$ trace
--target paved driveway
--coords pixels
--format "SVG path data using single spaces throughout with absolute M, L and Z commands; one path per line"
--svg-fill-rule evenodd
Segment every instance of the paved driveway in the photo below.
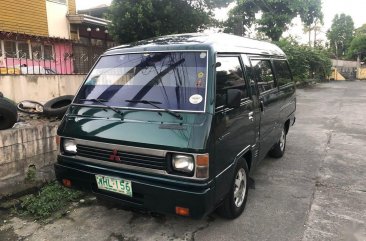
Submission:
M 46 225 L 42 225 L 13 218 L 3 227 L 11 227 L 9 237 L 36 241 L 49 240 L 86 240 L 90 241 L 117 240 L 269 240 L 287 241 L 302 240 L 333 240 L 362 241 L 366 239 L 366 82 L 336 82 L 321 84 L 315 87 L 298 91 L 298 108 L 296 125 L 290 129 L 286 154 L 282 159 L 266 158 L 254 173 L 255 189 L 250 191 L 246 209 L 242 216 L 232 221 L 224 220 L 214 214 L 202 220 L 193 220 L 171 216 L 154 217 L 147 214 L 141 214 L 95 204 L 77 208 L 63 218 Z

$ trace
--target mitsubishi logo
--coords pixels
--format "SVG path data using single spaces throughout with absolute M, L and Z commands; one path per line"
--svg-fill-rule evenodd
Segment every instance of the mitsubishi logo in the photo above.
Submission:
M 119 156 L 117 156 L 117 150 L 115 150 L 117 149 L 113 150 L 112 155 L 109 156 L 109 160 L 117 162 L 120 162 L 121 161 Z

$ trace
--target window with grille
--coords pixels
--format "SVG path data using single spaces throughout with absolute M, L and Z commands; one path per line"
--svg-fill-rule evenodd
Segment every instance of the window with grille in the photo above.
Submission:
M 4 46 L 5 56 L 9 58 L 15 58 L 17 57 L 16 46 L 16 42 L 14 41 L 4 41 Z
M 18 42 L 18 58 L 27 59 L 29 58 L 29 44 L 25 42 Z
M 44 45 L 44 59 L 48 60 L 52 60 L 54 59 L 53 52 L 53 46 L 51 45 Z
M 32 58 L 35 60 L 41 60 L 42 58 L 42 45 L 39 43 L 33 43 L 31 44 L 32 50 Z

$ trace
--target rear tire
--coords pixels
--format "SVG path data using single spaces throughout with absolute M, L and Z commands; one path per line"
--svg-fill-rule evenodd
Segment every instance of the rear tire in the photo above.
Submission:
M 280 138 L 276 144 L 274 144 L 274 145 L 271 150 L 270 150 L 268 154 L 272 157 L 276 158 L 280 158 L 284 155 L 286 146 L 286 132 L 285 128 L 283 128 L 281 134 Z
M 248 184 L 249 178 L 248 173 L 249 175 L 247 164 L 245 160 L 243 160 L 238 163 L 236 168 L 234 177 L 231 186 L 230 190 L 221 206 L 217 210 L 220 215 L 221 216 L 228 219 L 234 219 L 241 215 L 245 207 L 247 199 L 248 193 Z

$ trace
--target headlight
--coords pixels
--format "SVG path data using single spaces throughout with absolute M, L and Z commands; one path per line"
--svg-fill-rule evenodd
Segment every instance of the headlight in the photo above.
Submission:
M 76 154 L 77 152 L 77 147 L 75 141 L 71 139 L 64 139 L 63 142 L 63 148 L 66 153 L 71 154 Z
M 172 159 L 172 166 L 174 170 L 186 173 L 190 173 L 193 172 L 194 168 L 194 160 L 193 156 L 178 154 L 173 154 Z

